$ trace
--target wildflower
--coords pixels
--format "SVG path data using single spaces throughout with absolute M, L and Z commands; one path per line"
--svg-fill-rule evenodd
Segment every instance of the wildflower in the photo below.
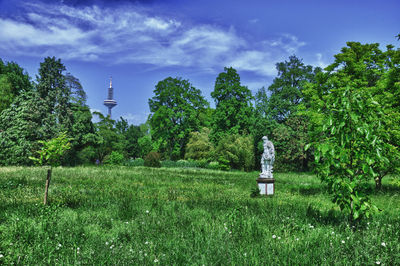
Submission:
M 299 241 L 299 238 L 296 238 L 296 241 Z
M 272 238 L 275 239 L 276 237 L 276 235 L 273 235 Z
M 154 263 L 160 262 L 159 261 L 156 257 L 154 260 Z
M 376 264 L 379 265 L 382 263 L 380 261 L 376 261 Z
M 332 230 L 332 233 L 330 234 L 335 234 Z
M 247 255 L 247 253 L 242 254 L 246 257 Z
M 278 240 L 282 239 L 280 238 L 282 237 L 278 237 Z
M 110 249 L 113 249 L 114 245 L 112 245 L 111 244 Z
M 124 222 L 127 224 L 129 224 L 129 222 Z
M 148 245 L 150 243 L 147 241 L 146 240 L 145 245 Z
M 59 242 L 58 247 L 62 247 L 62 246 Z
M 149 213 L 149 210 L 146 210 L 146 213 Z
M 386 247 L 386 243 L 384 242 L 383 242 L 380 244 L 384 247 Z
M 107 245 L 109 245 L 109 242 L 104 243 Z
M 344 240 L 341 241 L 344 245 L 345 241 Z
M 0 258 L 3 258 L 5 256 L 2 254 L 0 254 Z
M 147 253 L 144 253 L 144 256 L 147 256 Z

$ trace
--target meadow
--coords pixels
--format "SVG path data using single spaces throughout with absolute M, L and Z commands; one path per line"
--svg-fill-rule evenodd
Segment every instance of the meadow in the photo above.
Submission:
M 274 197 L 250 197 L 251 192 L 256 186 L 257 172 L 226 172 L 206 169 L 186 168 L 96 167 L 54 168 L 49 193 L 49 206 L 43 206 L 43 197 L 46 169 L 37 167 L 1 167 L 0 175 L 0 264 L 41 265 L 67 264 L 118 265 L 158 264 L 165 265 L 269 265 L 279 264 L 310 265 L 374 265 L 400 265 L 400 188 L 395 177 L 388 177 L 383 180 L 383 191 L 375 192 L 371 182 L 372 200 L 382 211 L 373 217 L 352 228 L 343 214 L 331 202 L 327 189 L 315 176 L 309 173 L 275 173 L 276 188 Z

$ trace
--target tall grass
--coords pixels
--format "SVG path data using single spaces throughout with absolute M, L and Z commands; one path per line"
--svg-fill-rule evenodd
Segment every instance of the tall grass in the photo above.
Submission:
M 46 172 L 44 168 L 8 167 L 0 169 L 0 263 L 25 265 L 58 264 L 130 265 L 135 264 L 191 265 L 230 264 L 248 265 L 267 264 L 300 264 L 304 265 L 329 264 L 343 265 L 347 264 L 368 265 L 377 263 L 391 265 L 400 264 L 400 188 L 393 184 L 393 177 L 385 180 L 383 192 L 373 194 L 372 199 L 383 211 L 357 228 L 350 228 L 345 218 L 330 201 L 330 197 L 325 188 L 313 175 L 292 173 L 284 174 L 275 173 L 276 194 L 272 197 L 250 198 L 250 192 L 255 186 L 258 173 L 226 172 L 203 169 L 103 167 L 54 168 L 49 194 L 50 206 L 43 206 L 42 201 Z

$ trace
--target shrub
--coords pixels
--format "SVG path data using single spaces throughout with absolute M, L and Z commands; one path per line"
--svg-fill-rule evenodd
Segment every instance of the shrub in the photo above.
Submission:
M 217 160 L 222 167 L 226 169 L 220 169 L 222 170 L 229 170 L 229 168 L 250 171 L 254 168 L 254 151 L 253 140 L 251 135 L 243 136 L 236 134 L 232 135 L 228 135 L 220 140 L 217 147 L 216 154 L 218 159 Z
M 189 140 L 186 146 L 185 160 L 186 159 L 188 159 L 201 160 L 209 158 L 212 153 L 214 149 L 212 144 L 210 140 L 209 139 L 210 129 L 206 128 L 202 128 L 200 132 L 192 132 L 191 131 Z
M 157 152 L 152 151 L 147 154 L 144 159 L 144 166 L 151 167 L 161 167 L 160 158 L 161 160 L 161 155 Z
M 110 165 L 122 165 L 124 158 L 123 154 L 120 153 L 116 151 L 112 151 L 112 153 L 105 158 L 105 164 Z
M 137 158 L 135 159 L 131 159 L 125 162 L 125 165 L 128 166 L 136 167 L 137 166 L 144 166 L 144 160 L 141 158 Z

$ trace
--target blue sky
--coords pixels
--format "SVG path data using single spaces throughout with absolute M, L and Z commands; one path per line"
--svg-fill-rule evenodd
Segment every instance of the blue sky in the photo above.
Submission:
M 225 66 L 232 66 L 238 70 L 243 84 L 254 92 L 263 86 L 269 86 L 276 74 L 275 63 L 286 60 L 292 53 L 303 59 L 306 64 L 323 67 L 333 62 L 333 58 L 348 41 L 358 41 L 362 43 L 380 43 L 383 50 L 386 44 L 394 44 L 397 48 L 400 43 L 395 37 L 400 31 L 400 0 L 338 0 L 334 1 L 320 0 L 263 0 L 202 0 L 192 1 L 174 0 L 110 1 L 81 1 L 75 0 L 53 1 L 20 1 L 0 0 L 0 57 L 5 61 L 14 61 L 20 64 L 34 79 L 40 62 L 47 56 L 60 57 L 70 73 L 79 78 L 88 96 L 88 103 L 91 109 L 106 113 L 107 109 L 102 103 L 106 96 L 110 75 L 113 77 L 114 97 L 119 104 L 113 109 L 113 118 L 125 117 L 132 124 L 144 123 L 149 113 L 148 102 L 158 81 L 170 76 L 188 79 L 212 103 L 210 94 L 214 86 L 215 79 Z

